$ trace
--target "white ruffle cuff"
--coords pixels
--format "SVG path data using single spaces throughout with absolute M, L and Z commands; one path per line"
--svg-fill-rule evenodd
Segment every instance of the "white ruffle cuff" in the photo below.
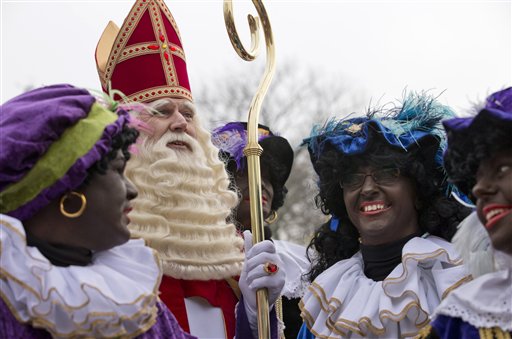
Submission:
M 512 269 L 508 269 L 486 274 L 457 289 L 446 298 L 437 309 L 434 316 L 441 315 L 445 315 L 455 318 L 459 318 L 477 328 L 489 328 L 498 327 L 507 331 L 512 331 Z
M 301 277 L 310 270 L 311 264 L 307 258 L 306 251 L 307 251 L 306 247 L 286 241 L 278 240 L 273 240 L 277 253 L 283 264 L 285 269 L 286 277 L 285 285 L 282 291 L 282 295 L 288 298 L 301 298 L 305 293 L 307 286 L 306 282 Z

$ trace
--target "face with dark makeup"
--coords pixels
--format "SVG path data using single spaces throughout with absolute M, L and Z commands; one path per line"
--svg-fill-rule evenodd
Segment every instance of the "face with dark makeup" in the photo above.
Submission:
M 490 157 L 481 161 L 476 174 L 476 183 L 472 191 L 477 200 L 477 213 L 480 220 L 483 223 L 489 234 L 494 248 L 512 255 L 512 150 L 505 150 L 495 153 Z
M 130 201 L 137 197 L 137 191 L 124 175 L 124 171 L 126 164 L 126 159 L 122 151 L 118 150 L 114 159 L 109 162 L 104 174 L 96 172 L 91 175 L 87 183 L 76 189 L 74 191 L 85 196 L 86 202 L 85 208 L 82 214 L 75 218 L 68 218 L 60 212 L 59 203 L 60 199 L 56 199 L 31 218 L 23 221 L 27 232 L 50 244 L 59 245 L 64 245 L 83 248 L 93 251 L 101 251 L 109 249 L 127 242 L 131 236 L 128 227 L 130 221 L 128 214 L 132 209 Z M 68 195 L 63 201 L 63 208 L 70 213 L 78 211 L 83 204 L 80 198 L 75 195 Z
M 248 178 L 247 170 L 236 172 L 235 183 L 240 193 L 241 198 L 237 207 L 236 214 L 237 221 L 243 226 L 244 230 L 250 230 L 251 225 L 250 214 L 250 202 Z M 270 180 L 270 173 L 268 169 L 262 167 L 261 172 L 261 183 L 262 205 L 263 217 L 264 219 L 270 216 L 273 196 L 274 196 L 274 190 Z
M 419 231 L 417 211 L 414 204 L 416 200 L 416 186 L 413 180 L 400 174 L 399 169 L 381 168 L 365 165 L 358 167 L 355 171 L 345 174 L 342 180 L 343 189 L 343 197 L 348 215 L 350 219 L 360 234 L 362 243 L 366 245 L 376 245 L 390 243 L 406 237 Z M 353 177 L 356 173 L 360 177 L 359 184 L 355 184 Z
M 130 201 L 137 196 L 137 192 L 134 186 L 128 181 L 124 175 L 126 160 L 122 152 L 118 151 L 117 155 L 109 164 L 105 174 L 95 173 L 85 187 L 77 189 L 87 197 L 87 205 L 83 215 L 75 219 L 77 224 L 73 232 L 75 236 L 67 241 L 66 244 L 70 244 L 96 251 L 105 250 L 124 243 L 129 240 L 130 234 L 128 227 L 130 221 L 128 214 L 132 209 Z M 68 209 L 74 210 L 72 206 Z

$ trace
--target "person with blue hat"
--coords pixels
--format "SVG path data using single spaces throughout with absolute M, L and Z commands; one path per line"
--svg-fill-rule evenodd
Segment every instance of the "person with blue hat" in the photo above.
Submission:
M 431 328 L 423 334 L 427 338 L 512 338 L 512 136 L 512 87 L 492 93 L 475 116 L 451 119 L 443 122 L 448 138 L 448 147 L 444 156 L 445 167 L 451 181 L 476 204 L 476 210 L 460 228 L 454 239 L 455 245 L 462 250 L 465 262 L 471 270 L 474 280 L 452 292 L 439 306 L 434 313 Z
M 441 119 L 453 116 L 453 112 L 428 95 L 411 93 L 399 104 L 369 111 L 366 116 L 332 120 L 321 126 L 315 126 L 309 138 L 305 139 L 314 169 L 318 175 L 319 193 L 316 200 L 323 213 L 331 216 L 330 221 L 319 228 L 309 246 L 317 252 L 309 276 L 312 282 L 300 304 L 304 323 L 299 338 L 357 338 L 361 337 L 394 338 L 415 336 L 429 321 L 429 316 L 444 297 L 453 289 L 471 278 L 465 272 L 460 257 L 449 242 L 458 224 L 470 212 L 449 195 L 454 188 L 447 182 L 442 162 L 445 139 L 441 124 Z

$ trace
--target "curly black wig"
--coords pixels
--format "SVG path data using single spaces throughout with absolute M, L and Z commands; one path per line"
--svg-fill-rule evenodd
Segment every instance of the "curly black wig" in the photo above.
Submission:
M 131 155 L 128 149 L 136 140 L 140 133 L 135 129 L 125 125 L 120 133 L 114 136 L 111 143 L 110 150 L 99 160 L 92 166 L 88 170 L 88 175 L 84 182 L 85 186 L 89 183 L 92 176 L 96 174 L 105 174 L 108 169 L 109 163 L 116 158 L 119 150 L 122 151 L 126 161 L 130 159 Z
M 457 136 L 457 143 L 456 147 L 449 146 L 445 153 L 444 158 L 445 167 L 451 182 L 455 185 L 474 202 L 476 201 L 471 192 L 476 183 L 476 173 L 480 163 L 484 160 L 501 151 L 512 150 L 512 140 L 511 136 L 512 130 L 512 123 L 496 120 L 492 121 L 488 120 L 485 126 L 481 126 L 474 134 L 472 129 L 468 130 Z M 448 132 L 449 140 L 451 136 Z
M 361 166 L 366 165 L 374 167 L 399 167 L 402 174 L 413 179 L 416 185 L 418 196 L 418 220 L 421 231 L 450 240 L 454 234 L 460 221 L 470 213 L 470 209 L 462 206 L 451 198 L 446 198 L 446 184 L 443 169 L 438 167 L 434 161 L 431 150 L 437 149 L 437 141 L 424 145 L 420 148 L 416 147 L 410 149 L 406 152 L 390 146 L 382 142 L 374 142 L 370 144 L 363 154 L 348 156 L 342 154 L 331 145 L 327 145 L 324 151 L 315 164 L 315 168 L 319 176 L 319 193 L 316 198 L 316 203 L 325 215 L 335 215 L 339 220 L 339 226 L 335 232 L 330 229 L 330 223 L 323 224 L 316 232 L 308 247 L 315 250 L 317 254 L 314 258 L 310 258 L 312 265 L 310 272 L 306 274 L 306 279 L 312 281 L 321 273 L 340 260 L 350 258 L 359 250 L 359 233 L 348 217 L 344 201 L 342 188 L 338 184 L 345 173 L 354 172 Z

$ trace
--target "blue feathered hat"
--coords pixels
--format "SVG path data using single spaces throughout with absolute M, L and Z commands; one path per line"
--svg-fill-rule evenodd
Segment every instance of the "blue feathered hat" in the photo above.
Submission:
M 375 142 L 383 142 L 392 147 L 406 152 L 415 148 L 419 148 L 425 159 L 433 159 L 438 170 L 444 171 L 442 167 L 443 152 L 446 146 L 446 140 L 441 121 L 455 116 L 453 111 L 447 106 L 440 104 L 435 97 L 422 93 L 408 93 L 401 104 L 392 107 L 369 111 L 366 116 L 341 119 L 331 119 L 323 125 L 318 125 L 313 127 L 310 137 L 303 140 L 303 145 L 307 145 L 313 165 L 316 170 L 316 163 L 328 146 L 347 156 L 364 154 L 371 144 Z

